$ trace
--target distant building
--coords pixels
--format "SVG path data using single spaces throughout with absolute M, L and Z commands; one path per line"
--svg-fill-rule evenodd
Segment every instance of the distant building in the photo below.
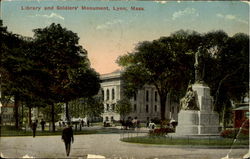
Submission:
M 143 122 L 156 118 L 160 119 L 160 98 L 158 93 L 156 89 L 153 85 L 145 85 L 142 89 L 138 90 L 134 97 L 130 99 L 132 106 L 132 111 L 129 115 L 128 114 L 126 119 L 130 117 L 131 118 L 133 118 L 138 117 L 136 118 Z M 120 115 L 115 112 L 115 109 L 117 101 L 123 98 L 124 94 L 123 93 L 123 82 L 121 78 L 121 71 L 117 71 L 110 73 L 101 75 L 101 85 L 102 93 L 104 101 L 104 107 L 103 120 L 107 122 L 118 121 L 120 120 Z M 179 105 L 176 103 L 170 105 L 170 101 L 168 100 L 167 99 L 166 106 L 166 118 L 168 119 L 172 119 L 177 120 L 178 113 L 179 109 Z
M 12 103 L 8 103 L 10 104 L 6 104 L 2 105 L 1 109 L 1 113 L 2 123 L 4 125 L 9 124 L 13 124 L 14 122 L 14 104 Z
M 249 118 L 249 104 L 247 103 L 243 103 L 241 104 L 237 104 L 237 108 L 233 109 L 233 122 L 234 128 L 239 128 L 243 126 L 244 126 L 243 123 L 245 124 L 249 124 L 249 120 L 248 123 L 246 123 Z

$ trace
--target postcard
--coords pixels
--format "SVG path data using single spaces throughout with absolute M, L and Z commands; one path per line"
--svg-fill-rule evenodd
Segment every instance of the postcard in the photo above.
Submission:
M 244 84 L 248 67 L 242 64 L 250 57 L 246 53 L 249 48 L 249 1 L 113 1 L 57 0 L 1 0 L 1 70 L 1 91 L 5 88 L 12 88 L 3 90 L 8 94 L 1 97 L 1 126 L 0 151 L 2 158 L 69 158 L 152 159 L 180 159 L 185 158 L 196 159 L 249 158 L 249 144 L 248 137 L 241 140 L 241 132 L 249 131 L 249 121 L 248 88 Z M 124 115 L 116 107 L 125 103 L 121 100 L 123 94 L 121 76 L 126 69 L 131 71 L 127 79 L 137 80 L 138 84 L 148 84 L 131 97 L 130 112 Z M 205 49 L 216 58 L 222 49 L 228 48 L 229 52 L 237 52 L 237 56 L 225 53 L 225 67 L 215 62 L 200 70 L 197 51 L 201 42 L 208 42 L 210 37 L 210 42 Z M 73 103 L 71 99 L 75 99 L 81 93 L 86 96 L 92 96 L 96 86 L 91 86 L 95 82 L 95 78 L 88 74 L 84 74 L 87 70 L 75 69 L 78 65 L 96 73 L 100 79 L 97 92 L 103 95 L 102 107 L 95 105 L 99 101 L 95 98 L 81 99 Z M 187 92 L 182 104 L 186 102 L 185 108 L 179 105 L 179 101 L 170 102 L 170 96 L 163 91 L 164 85 L 159 85 L 166 81 L 170 81 L 168 92 L 179 88 L 174 85 L 182 85 Z M 178 61 L 180 50 L 184 50 L 183 55 L 193 62 L 191 78 L 186 80 L 187 74 L 180 71 L 166 72 L 172 69 L 168 64 L 185 63 L 185 59 Z M 53 96 L 46 84 L 53 86 L 52 91 L 63 92 L 64 88 L 75 84 L 79 89 L 72 86 L 71 92 L 53 100 L 53 110 L 55 116 L 50 116 L 51 107 L 35 107 Z M 31 86 L 37 88 L 41 94 L 34 104 L 34 95 L 27 95 L 28 90 L 21 88 L 25 95 L 16 96 L 16 88 L 27 83 Z M 228 107 L 222 105 L 218 109 L 214 109 L 212 102 L 225 98 L 214 96 L 224 91 L 228 91 L 225 95 L 233 104 Z M 20 75 L 18 70 L 27 71 L 34 66 L 36 71 L 43 67 L 31 81 L 23 79 L 26 74 Z M 192 93 L 197 106 L 189 106 L 189 97 Z M 218 67 L 204 75 L 201 70 L 214 67 Z M 17 46 L 23 45 L 26 50 L 22 56 Z M 32 63 L 21 61 L 28 53 Z M 133 75 L 133 68 L 136 74 L 136 70 L 144 70 L 143 74 Z M 67 83 L 72 78 L 79 78 L 86 81 L 75 81 Z M 226 133 L 233 133 L 234 137 L 224 139 Z M 232 102 L 240 93 L 242 101 Z M 164 51 L 172 53 L 171 57 L 162 55 Z M 38 65 L 38 61 L 42 62 L 49 61 L 47 68 L 45 63 Z M 77 106 L 68 108 L 68 101 Z M 16 110 L 17 96 L 21 102 Z M 60 69 L 49 71 L 54 65 Z M 80 108 L 84 102 L 89 102 L 87 106 Z M 78 58 L 83 59 L 84 63 L 76 62 Z M 242 57 L 232 62 L 233 57 Z M 231 116 L 226 118 L 226 109 Z M 225 126 L 222 117 L 229 123 Z M 9 103 L 3 103 L 8 96 Z M 71 123 L 67 122 L 69 112 Z M 238 83 L 239 87 L 229 87 Z M 175 79 L 181 73 L 182 78 Z M 15 84 L 8 84 L 12 79 Z M 208 81 L 208 85 L 204 84 L 203 80 Z M 66 80 L 64 80 L 64 74 L 68 75 Z M 217 75 L 214 79 L 207 77 Z M 54 84 L 48 82 L 55 79 Z M 187 88 L 189 82 L 193 85 Z M 30 108 L 27 101 L 32 103 Z M 62 87 L 56 86 L 65 83 Z M 80 89 L 81 84 L 86 86 Z M 95 110 L 90 108 L 96 106 Z M 19 130 L 14 129 L 15 125 Z M 44 81 L 39 77 L 44 77 Z M 90 94 L 86 95 L 84 91 Z

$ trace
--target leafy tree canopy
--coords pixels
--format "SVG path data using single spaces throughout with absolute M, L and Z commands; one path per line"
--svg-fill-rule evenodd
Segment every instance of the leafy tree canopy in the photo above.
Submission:
M 194 55 L 197 51 L 199 47 L 203 47 L 204 67 L 204 82 L 209 85 L 212 91 L 212 95 L 216 97 L 215 106 L 219 107 L 218 101 L 224 101 L 223 95 L 228 99 L 238 99 L 247 92 L 248 75 L 246 73 L 248 69 L 249 36 L 239 33 L 230 38 L 224 31 L 214 31 L 204 34 L 200 34 L 194 31 L 186 31 L 180 30 L 167 37 L 162 37 L 156 40 L 140 42 L 135 48 L 134 51 L 118 58 L 117 63 L 125 69 L 123 74 L 125 93 L 130 98 L 136 91 L 146 84 L 151 84 L 155 86 L 160 96 L 161 108 L 161 118 L 165 119 L 165 106 L 167 94 L 170 94 L 171 100 L 179 101 L 179 100 L 185 93 L 188 83 L 194 83 Z
M 130 99 L 124 98 L 122 99 L 117 101 L 116 107 L 115 108 L 115 112 L 119 113 L 121 117 L 122 120 L 125 120 L 126 115 L 127 115 L 132 112 L 132 106 L 129 100 Z

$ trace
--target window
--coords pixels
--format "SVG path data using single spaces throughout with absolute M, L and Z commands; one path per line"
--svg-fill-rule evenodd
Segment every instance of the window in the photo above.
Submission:
M 116 90 L 112 89 L 112 100 L 115 99 L 115 91 Z
M 134 109 L 135 113 L 137 109 L 137 105 L 135 104 L 134 104 Z
M 155 91 L 155 100 L 157 103 L 158 98 L 157 100 L 157 91 Z
M 106 92 L 106 100 L 109 100 L 109 89 L 107 89 Z
M 107 115 L 105 120 L 108 121 L 109 119 L 109 117 Z
M 102 90 L 102 100 L 104 100 L 104 90 Z
M 146 111 L 148 114 L 148 105 L 146 105 Z
M 155 112 L 157 112 L 157 105 L 155 105 Z
M 109 111 L 109 104 L 106 105 L 106 110 Z
M 111 121 L 113 122 L 114 121 L 114 117 L 112 115 L 111 117 Z
M 115 104 L 112 104 L 112 111 L 116 110 L 115 109 Z
M 136 99 L 137 97 L 135 92 L 134 95 L 134 101 L 138 100 Z
M 149 93 L 150 92 L 146 91 L 146 100 L 148 103 L 149 99 Z

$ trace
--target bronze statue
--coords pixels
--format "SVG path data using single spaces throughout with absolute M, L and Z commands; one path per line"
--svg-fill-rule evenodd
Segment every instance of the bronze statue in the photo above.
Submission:
M 197 98 L 196 91 L 195 93 L 192 89 L 192 86 L 190 85 L 189 84 L 188 89 L 186 94 L 180 101 L 180 105 L 183 110 L 199 110 L 199 107 L 197 103 Z
M 203 58 L 204 50 L 201 46 L 197 49 L 199 50 L 195 53 L 195 62 L 194 66 L 195 70 L 195 83 L 203 83 L 204 73 L 204 65 Z

